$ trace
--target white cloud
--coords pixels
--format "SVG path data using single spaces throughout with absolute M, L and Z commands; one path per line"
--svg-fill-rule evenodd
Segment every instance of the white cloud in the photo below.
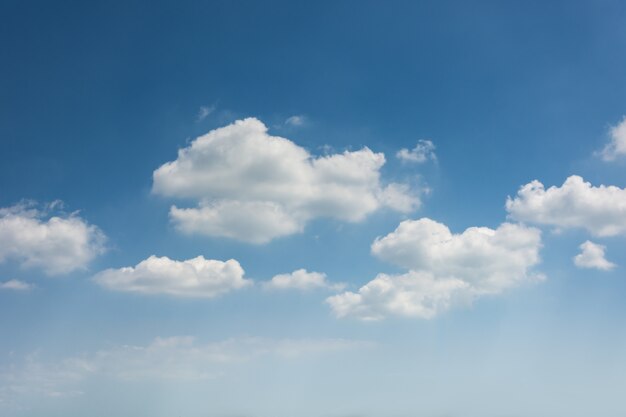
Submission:
M 626 115 L 619 124 L 610 128 L 609 134 L 610 138 L 610 142 L 599 153 L 603 160 L 608 161 L 612 161 L 619 157 L 626 155 Z
M 516 197 L 507 199 L 506 208 L 512 218 L 521 221 L 551 226 L 561 229 L 574 228 L 587 229 L 592 235 L 602 237 L 619 235 L 626 233 L 626 190 L 615 186 L 607 186 L 601 185 L 596 188 L 579 176 L 574 175 L 567 178 L 561 187 L 552 186 L 546 190 L 543 184 L 536 180 L 521 187 Z
M 285 120 L 285 125 L 299 127 L 297 126 L 302 126 L 305 124 L 306 120 L 305 116 L 301 115 L 293 115 Z
M 215 111 L 216 107 L 215 105 L 210 105 L 212 106 L 201 106 L 198 111 L 198 113 L 196 117 L 196 121 L 199 122 L 205 119 L 211 114 Z
M 432 272 L 436 277 L 454 277 L 469 283 L 480 292 L 498 292 L 528 279 L 527 269 L 539 262 L 539 250 L 541 246 L 541 235 L 539 230 L 515 224 L 505 223 L 494 230 L 486 227 L 470 227 L 460 234 L 452 234 L 448 227 L 426 217 L 419 220 L 408 220 L 401 223 L 395 231 L 382 238 L 377 238 L 372 245 L 372 253 L 383 260 L 411 270 Z
M 95 275 L 94 280 L 102 286 L 111 290 L 149 294 L 164 294 L 183 297 L 212 298 L 234 290 L 240 289 L 252 284 L 252 281 L 243 278 L 244 271 L 238 262 L 232 259 L 225 262 L 214 260 L 208 260 L 201 256 L 183 261 L 178 261 L 163 257 L 151 256 L 147 259 L 142 261 L 134 267 L 125 267 L 117 269 L 108 269 Z
M 197 200 L 199 206 L 192 208 L 171 207 L 170 218 L 179 230 L 185 233 L 194 233 L 231 238 L 254 243 L 264 243 L 274 238 L 301 232 L 309 221 L 315 218 L 326 217 L 352 222 L 361 221 L 369 214 L 386 206 L 405 213 L 419 206 L 419 199 L 407 186 L 398 184 L 381 184 L 380 170 L 385 162 L 385 156 L 366 148 L 356 151 L 317 157 L 310 155 L 308 151 L 285 138 L 270 136 L 265 125 L 257 119 L 249 118 L 210 132 L 192 142 L 189 147 L 179 150 L 177 159 L 160 166 L 153 174 L 153 192 L 164 196 Z
M 412 192 L 410 188 L 407 184 L 395 183 L 391 183 L 384 188 L 379 196 L 380 202 L 385 206 L 403 213 L 407 213 L 412 211 L 419 206 L 420 202 L 419 201 Z M 429 193 L 430 189 L 424 187 L 421 191 L 423 193 Z
M 147 345 L 125 345 L 109 347 L 90 354 L 85 354 L 58 360 L 44 360 L 40 354 L 29 355 L 21 362 L 6 363 L 0 371 L 0 406 L 21 406 L 20 402 L 35 401 L 42 397 L 55 398 L 81 395 L 89 388 L 87 381 L 91 378 L 104 378 L 122 381 L 194 383 L 223 376 L 234 365 L 264 358 L 279 358 L 285 360 L 293 360 L 372 347 L 371 342 L 343 339 L 291 339 L 237 338 L 199 344 L 194 337 L 186 336 L 175 337 L 157 338 Z
M 363 320 L 380 320 L 390 315 L 402 316 L 429 319 L 446 310 L 453 304 L 466 303 L 471 300 L 472 295 L 469 284 L 461 280 L 452 278 L 435 278 L 432 274 L 425 272 L 410 271 L 406 274 L 396 275 L 380 274 L 373 280 L 361 287 L 357 293 L 347 292 L 330 297 L 326 300 L 331 306 L 336 316 L 340 318 L 350 316 L 356 317 Z
M 613 269 L 616 265 L 605 258 L 605 253 L 606 247 L 587 240 L 582 244 L 580 245 L 581 253 L 574 257 L 574 262 L 577 267 L 582 268 L 593 268 L 607 271 Z
M 496 230 L 484 227 L 472 227 L 459 234 L 453 234 L 445 225 L 427 218 L 408 220 L 401 223 L 395 231 L 382 238 L 377 238 L 372 245 L 372 253 L 381 259 L 409 270 L 406 274 L 397 275 L 379 274 L 376 278 L 360 288 L 358 292 L 346 292 L 326 299 L 338 317 L 352 316 L 368 320 L 378 320 L 390 315 L 397 315 L 424 318 L 431 318 L 455 305 L 469 303 L 478 296 L 496 294 L 526 282 L 541 280 L 543 276 L 529 270 L 539 262 L 539 250 L 541 246 L 541 234 L 538 229 L 507 223 L 502 224 Z
M 326 274 L 317 272 L 309 272 L 304 269 L 300 269 L 288 274 L 280 274 L 275 276 L 269 281 L 264 283 L 264 287 L 268 289 L 281 290 L 294 289 L 304 291 L 319 289 L 327 289 L 339 291 L 345 288 L 345 284 L 341 283 L 333 284 L 326 279 Z
M 243 201 L 223 200 L 215 203 L 200 202 L 199 208 L 179 208 L 172 206 L 170 213 L 171 220 L 175 223 L 178 230 L 186 234 L 200 234 L 237 239 L 258 244 L 267 242 L 274 238 L 285 236 L 303 231 L 305 220 L 287 212 L 284 207 L 274 202 L 258 201 L 247 202 Z
M 29 283 L 16 279 L 12 279 L 4 282 L 0 282 L 0 290 L 26 291 L 29 291 L 35 288 L 34 284 Z
M 76 214 L 51 216 L 45 211 L 35 208 L 33 204 L 22 203 L 14 206 L 0 209 L 0 263 L 9 259 L 17 261 L 23 268 L 40 268 L 48 275 L 57 275 L 69 273 L 76 270 L 86 269 L 89 262 L 105 250 L 104 246 L 105 236 L 97 227 L 89 224 Z M 54 203 L 48 207 L 49 211 L 55 208 L 60 204 Z
M 429 160 L 436 161 L 435 146 L 432 141 L 428 140 L 419 140 L 414 148 L 411 150 L 404 148 L 397 152 L 396 155 L 397 158 L 404 162 L 417 163 L 423 163 Z

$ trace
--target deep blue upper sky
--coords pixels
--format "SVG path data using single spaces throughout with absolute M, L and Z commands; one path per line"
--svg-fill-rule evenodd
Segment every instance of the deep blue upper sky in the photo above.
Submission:
M 298 133 L 297 142 L 311 149 L 329 142 L 339 147 L 367 145 L 380 151 L 408 146 L 418 137 L 435 137 L 440 151 L 450 154 L 444 163 L 476 184 L 471 192 L 493 177 L 491 169 L 512 171 L 506 184 L 493 184 L 510 193 L 522 182 L 532 178 L 528 163 L 553 182 L 570 173 L 571 160 L 596 148 L 602 141 L 607 125 L 621 118 L 625 91 L 623 7 L 620 2 L 479 2 L 396 2 L 384 5 L 376 2 L 215 2 L 87 4 L 83 3 L 9 2 L 3 2 L 2 49 L 2 135 L 4 146 L 1 181 L 4 204 L 26 196 L 41 199 L 61 198 L 80 207 L 135 195 L 137 188 L 149 186 L 150 172 L 187 139 L 220 124 L 220 120 L 192 123 L 200 105 L 215 105 L 231 117 L 256 116 L 270 124 L 294 114 L 310 114 L 316 129 Z M 465 186 L 456 186 L 453 193 L 463 200 Z M 19 184 L 12 176 L 17 170 L 21 173 Z M 480 163 L 468 156 L 482 155 Z

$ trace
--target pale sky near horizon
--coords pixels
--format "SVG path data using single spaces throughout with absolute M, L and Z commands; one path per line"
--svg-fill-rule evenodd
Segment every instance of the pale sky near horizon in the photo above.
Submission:
M 0 3 L 0 417 L 212 416 L 235 417 L 623 417 L 626 380 L 626 54 L 626 4 L 618 1 L 414 1 L 391 1 L 29 2 L 9 0 Z

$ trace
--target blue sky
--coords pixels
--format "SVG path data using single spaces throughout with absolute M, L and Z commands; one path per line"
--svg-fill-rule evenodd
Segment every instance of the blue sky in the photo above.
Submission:
M 0 142 L 0 416 L 140 416 L 343 417 L 414 416 L 437 417 L 624 416 L 622 387 L 626 385 L 626 287 L 623 256 L 626 250 L 626 7 L 619 1 L 519 2 L 243 2 L 124 2 L 96 4 L 4 1 L 0 7 Z

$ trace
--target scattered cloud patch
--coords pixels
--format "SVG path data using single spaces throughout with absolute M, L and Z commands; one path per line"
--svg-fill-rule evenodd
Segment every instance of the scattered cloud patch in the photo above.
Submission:
M 0 282 L 0 290 L 8 290 L 24 292 L 29 291 L 35 288 L 35 285 L 30 283 L 15 279 L 12 279 L 4 282 Z
M 198 111 L 196 118 L 196 122 L 199 122 L 204 120 L 216 110 L 216 105 L 212 105 L 210 106 L 201 106 Z
M 589 182 L 585 182 L 582 177 L 574 175 L 567 178 L 561 187 L 553 186 L 546 190 L 543 184 L 536 180 L 521 187 L 515 198 L 507 198 L 506 208 L 511 218 L 521 221 L 543 225 L 552 226 L 558 229 L 584 229 L 595 236 L 604 237 L 626 234 L 626 190 L 615 186 L 592 186 Z
M 412 163 L 417 163 L 419 164 L 424 163 L 430 160 L 435 162 L 437 159 L 435 152 L 435 146 L 432 141 L 428 140 L 419 140 L 414 148 L 410 150 L 405 148 L 402 149 L 396 153 L 396 157 L 403 162 Z
M 612 161 L 622 156 L 626 155 L 626 115 L 620 123 L 615 126 L 612 126 L 609 131 L 609 143 L 597 154 L 605 161 Z
M 306 122 L 306 117 L 302 115 L 293 115 L 285 120 L 284 124 L 287 126 L 299 127 L 304 125 Z
M 418 207 L 420 201 L 416 193 L 407 186 L 393 183 L 382 184 L 380 170 L 386 161 L 384 155 L 365 148 L 357 151 L 314 157 L 306 150 L 287 139 L 268 135 L 266 125 L 254 118 L 248 118 L 215 130 L 195 140 L 186 148 L 179 150 L 177 159 L 160 166 L 153 174 L 153 192 L 162 196 L 197 200 L 197 207 L 186 208 L 171 206 L 170 217 L 176 228 L 183 233 L 192 233 L 231 238 L 252 243 L 265 243 L 275 238 L 301 232 L 311 219 L 325 217 L 351 222 L 360 222 L 372 213 L 384 207 L 407 213 Z
M 0 263 L 10 259 L 19 263 L 23 268 L 39 268 L 46 274 L 51 276 L 65 274 L 78 270 L 84 270 L 95 257 L 105 251 L 104 243 L 106 239 L 98 227 L 89 224 L 75 213 L 67 215 L 61 214 L 51 215 L 52 211 L 60 207 L 60 203 L 55 202 L 41 210 L 33 203 L 23 203 L 10 207 L 0 209 Z
M 213 298 L 231 291 L 241 289 L 252 284 L 252 281 L 243 278 L 244 270 L 237 261 L 232 259 L 224 262 L 215 260 L 208 260 L 201 256 L 183 261 L 178 261 L 165 257 L 151 256 L 135 266 L 116 269 L 108 269 L 97 274 L 92 278 L 100 285 L 113 291 L 132 292 L 146 294 L 164 294 L 181 297 L 206 298 Z
M 397 275 L 381 274 L 355 292 L 346 292 L 326 299 L 338 317 L 351 316 L 366 320 L 379 320 L 391 315 L 430 319 L 456 305 L 466 305 L 479 296 L 494 295 L 527 282 L 542 280 L 543 275 L 532 272 L 532 268 L 540 261 L 541 233 L 538 229 L 515 224 L 505 223 L 494 229 L 483 227 L 472 227 L 459 234 L 454 234 L 443 224 L 427 218 L 408 220 L 401 223 L 395 231 L 374 241 L 371 248 L 373 254 L 383 260 L 409 270 L 406 274 Z
M 610 270 L 616 267 L 616 265 L 605 258 L 605 253 L 606 247 L 603 245 L 597 244 L 588 240 L 580 245 L 581 253 L 574 257 L 574 264 L 580 268 L 591 268 L 606 271 Z
M 317 272 L 309 272 L 304 269 L 299 269 L 291 273 L 275 275 L 270 281 L 264 283 L 264 288 L 275 290 L 292 290 L 308 291 L 318 289 L 326 289 L 339 291 L 345 288 L 345 284 L 341 283 L 332 283 L 327 280 L 326 274 Z

